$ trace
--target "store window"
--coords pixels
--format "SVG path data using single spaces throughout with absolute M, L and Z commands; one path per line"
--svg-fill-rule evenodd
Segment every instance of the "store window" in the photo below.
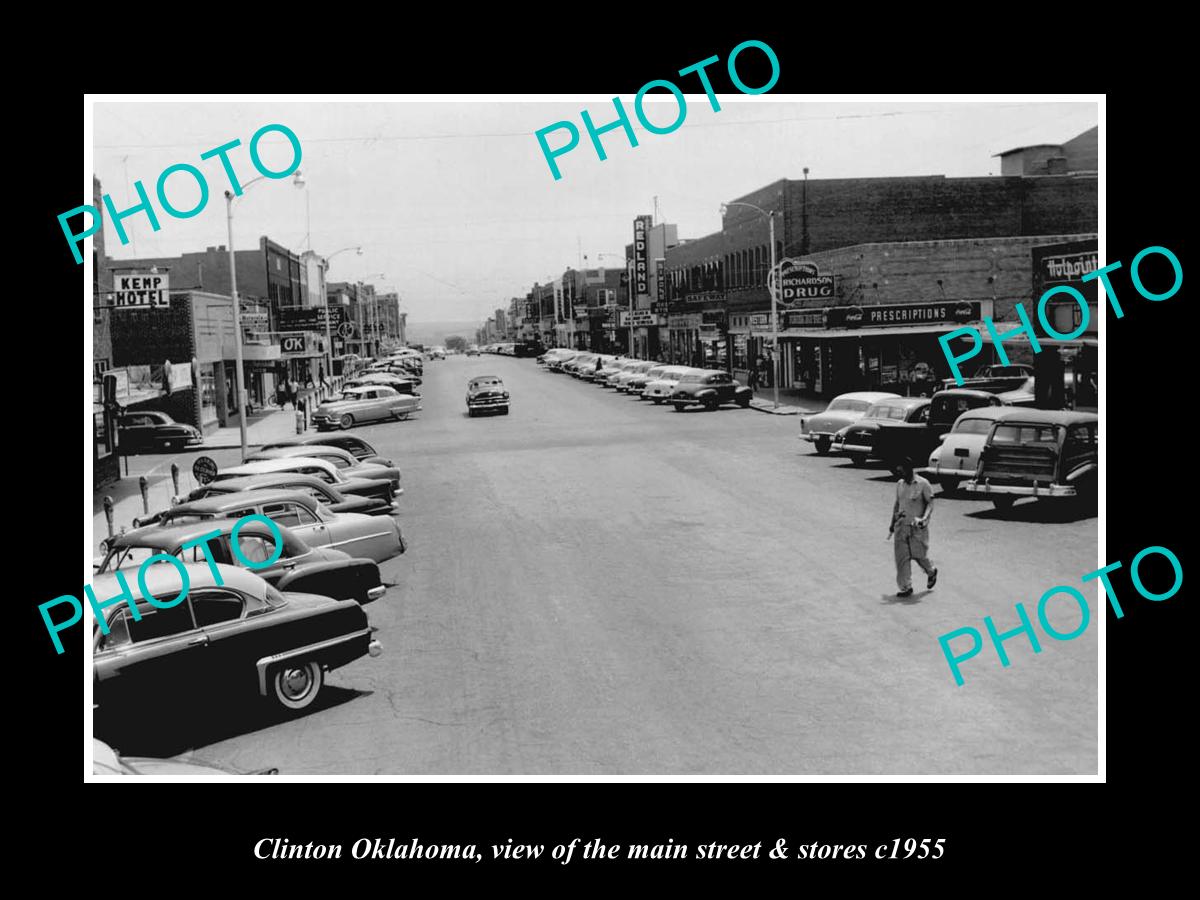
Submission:
M 211 367 L 206 367 L 200 371 L 201 405 L 201 422 L 205 423 L 217 420 L 217 402 L 215 374 Z
M 105 416 L 103 410 L 94 412 L 93 417 L 97 459 L 104 459 L 111 455 L 112 451 L 110 436 L 108 430 Z
M 731 336 L 733 344 L 733 369 L 745 370 L 750 369 L 747 346 L 747 334 L 736 334 Z

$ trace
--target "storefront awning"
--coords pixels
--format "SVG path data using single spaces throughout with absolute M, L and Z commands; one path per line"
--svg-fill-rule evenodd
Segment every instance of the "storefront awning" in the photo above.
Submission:
M 830 338 L 855 337 L 886 337 L 890 336 L 901 337 L 908 335 L 936 335 L 947 334 L 958 328 L 975 327 L 985 333 L 981 323 L 948 324 L 945 323 L 938 325 L 884 327 L 811 329 L 779 331 L 780 340 L 799 339 L 823 340 Z M 769 335 L 769 330 L 761 333 Z
M 1082 336 L 1078 338 L 1068 340 L 1051 338 L 1039 332 L 1037 338 L 1039 346 L 1044 346 L 1060 348 L 1069 348 L 1098 347 L 1098 339 L 1093 336 Z M 1000 337 L 1006 347 L 1026 346 L 1030 345 L 1028 333 L 1013 334 L 1011 329 L 1000 333 Z M 980 334 L 985 344 L 995 343 L 991 335 L 986 328 L 979 328 Z M 964 336 L 964 339 L 969 340 L 969 336 Z

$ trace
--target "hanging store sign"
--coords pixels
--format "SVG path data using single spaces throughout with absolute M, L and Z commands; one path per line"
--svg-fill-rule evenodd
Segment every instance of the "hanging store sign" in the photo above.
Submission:
M 834 297 L 834 275 L 821 274 L 816 264 L 789 258 L 778 263 L 779 281 L 779 301 L 787 306 L 809 300 L 818 300 L 831 301 Z M 769 286 L 773 288 L 775 281 L 773 271 L 768 278 Z
M 649 296 L 648 238 L 648 231 L 652 224 L 653 218 L 647 215 L 635 217 L 634 224 L 634 274 L 637 296 Z
M 169 276 L 165 274 L 132 274 L 115 274 L 113 278 L 114 290 L 111 295 L 113 309 L 156 308 L 169 308 Z
M 818 309 L 790 310 L 782 313 L 781 322 L 784 329 L 809 329 L 874 327 L 891 325 L 904 326 L 923 324 L 959 324 L 982 319 L 982 310 L 980 301 L 940 301 L 929 303 L 901 304 L 870 306 L 829 307 Z

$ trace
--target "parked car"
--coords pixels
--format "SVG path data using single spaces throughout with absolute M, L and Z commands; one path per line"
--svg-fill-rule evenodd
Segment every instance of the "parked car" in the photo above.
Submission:
M 681 377 L 686 374 L 702 372 L 703 370 L 686 366 L 665 366 L 659 376 L 654 381 L 648 381 L 643 390 L 641 396 L 653 400 L 655 404 L 661 404 L 671 397 Z
M 877 455 L 881 458 L 892 460 L 908 457 L 916 464 L 926 459 L 957 420 L 967 410 L 1004 405 L 999 396 L 990 392 L 964 388 L 954 388 L 936 392 L 930 402 L 928 418 L 922 426 L 886 426 L 877 433 L 875 440 Z
M 386 477 L 372 477 L 348 476 L 329 461 L 310 457 L 291 457 L 293 458 L 261 460 L 220 470 L 212 481 L 217 482 L 239 477 L 287 472 L 313 475 L 334 486 L 343 493 L 381 498 L 391 503 L 394 496 L 392 481 Z
M 699 370 L 682 374 L 670 396 L 675 410 L 682 412 L 690 406 L 699 405 L 712 412 L 725 403 L 734 403 L 743 408 L 748 408 L 753 395 L 752 390 L 735 380 L 730 373 L 720 370 Z
M 378 564 L 407 551 L 399 526 L 393 518 L 349 513 L 333 513 L 304 492 L 253 490 L 236 494 L 220 495 L 176 505 L 167 511 L 157 527 L 204 522 L 220 518 L 238 518 L 253 514 L 262 515 L 291 530 L 309 547 L 340 549 L 354 558 L 370 559 Z
M 313 475 L 306 475 L 294 472 L 279 473 L 240 477 L 214 481 L 193 490 L 184 498 L 173 498 L 173 505 L 223 494 L 236 493 L 248 490 L 281 490 L 302 491 L 334 512 L 353 512 L 371 515 L 384 515 L 392 513 L 396 504 L 379 498 L 344 493 L 334 486 Z M 153 524 L 161 516 L 161 512 L 155 519 L 134 520 L 135 525 Z
M 826 455 L 831 448 L 834 436 L 843 428 L 862 418 L 873 404 L 886 399 L 899 398 L 898 394 L 886 392 L 849 392 L 835 397 L 823 412 L 810 416 L 801 417 L 801 429 L 800 439 L 814 444 L 817 455 Z
M 631 375 L 626 381 L 626 391 L 643 399 L 644 391 L 647 384 L 659 380 L 670 366 L 657 362 L 644 372 Z
M 498 411 L 503 415 L 508 415 L 510 395 L 499 377 L 491 375 L 475 376 L 468 382 L 466 400 L 469 416 L 473 417 L 484 411 Z
M 562 366 L 562 371 L 575 377 L 579 377 L 579 373 L 585 368 L 591 366 L 594 370 L 594 366 L 597 354 L 586 352 L 581 352 L 566 362 Z
M 446 357 L 445 348 L 441 346 L 433 346 L 429 348 L 428 355 L 431 360 L 439 359 L 443 361 Z
M 661 364 L 653 361 L 635 361 L 626 366 L 620 373 L 609 379 L 609 385 L 613 387 L 620 392 L 628 392 L 633 379 L 648 372 Z
M 334 465 L 345 477 L 358 477 L 370 479 L 387 478 L 391 481 L 395 495 L 404 494 L 400 485 L 401 476 L 398 468 L 377 463 L 360 462 L 350 451 L 335 446 L 318 444 L 305 444 L 307 445 L 278 447 L 256 451 L 245 458 L 243 463 L 272 459 L 285 459 L 297 457 L 313 458 L 326 461 Z
M 332 434 L 301 435 L 263 445 L 261 449 L 268 450 L 280 447 L 319 445 L 337 447 L 349 452 L 359 461 L 365 463 L 374 463 L 385 466 L 393 466 L 393 460 L 381 456 L 371 444 L 356 434 L 336 433 Z
M 466 356 L 480 356 L 480 351 L 477 345 L 472 345 L 467 348 Z
M 558 372 L 564 371 L 567 364 L 571 362 L 580 355 L 582 351 L 568 350 L 564 350 L 561 355 L 552 357 L 547 356 L 546 368 L 551 371 Z
M 157 411 L 137 411 L 126 413 L 118 417 L 119 444 L 127 452 L 133 450 L 171 451 L 191 446 L 200 446 L 203 442 L 203 435 L 196 427 L 175 422 L 168 413 Z
M 568 358 L 576 352 L 567 348 L 552 348 L 539 355 L 536 359 L 537 363 L 547 367 L 552 361 L 561 360 Z
M 981 453 L 975 476 L 963 485 L 963 489 L 973 494 L 990 499 L 998 509 L 1007 509 L 1021 496 L 1040 498 L 1096 498 L 1098 483 L 1098 415 L 1091 413 L 1029 409 L 1022 409 L 993 423 Z
M 595 383 L 605 387 L 609 386 L 609 379 L 623 371 L 624 367 L 632 364 L 637 361 L 619 357 L 613 357 L 603 362 L 602 367 L 598 372 L 594 370 L 590 379 Z
M 124 756 L 102 741 L 93 737 L 93 776 L 181 775 L 200 776 L 233 775 L 276 775 L 280 773 L 277 766 L 246 772 L 196 759 L 166 759 Z
M 393 388 L 399 393 L 420 397 L 420 393 L 414 388 L 421 383 L 421 379 L 406 373 L 402 375 L 387 371 L 380 371 L 363 374 L 344 382 L 343 389 L 347 389 L 372 385 L 382 385 Z
M 361 605 L 310 594 L 281 592 L 256 575 L 231 566 L 218 565 L 216 574 L 204 563 L 186 566 L 190 588 L 184 601 L 165 609 L 150 604 L 143 596 L 143 587 L 156 597 L 174 597 L 180 589 L 180 573 L 172 566 L 151 566 L 143 578 L 127 580 L 139 618 L 135 618 L 127 602 L 104 609 L 105 634 L 98 621 L 93 632 L 93 699 L 101 714 L 133 715 L 143 722 L 166 704 L 168 713 L 221 697 L 254 696 L 254 692 L 288 710 L 301 710 L 313 705 L 324 683 L 325 673 L 367 655 L 377 657 L 383 650 Z M 101 597 L 115 596 L 123 591 L 115 575 L 98 577 L 92 585 Z
M 311 547 L 295 532 L 282 526 L 283 546 L 278 559 L 269 567 L 252 570 L 280 590 L 302 591 L 366 604 L 382 596 L 385 591 L 377 563 L 367 558 L 355 558 L 344 551 L 327 547 Z M 235 566 L 244 565 L 232 551 L 232 530 L 238 523 L 236 519 L 205 520 L 201 521 L 140 528 L 112 537 L 104 542 L 105 555 L 96 570 L 100 574 L 135 570 L 153 555 L 162 554 L 178 557 L 186 563 L 206 561 L 205 552 L 199 544 L 184 550 L 184 545 L 206 534 L 217 531 L 219 536 L 207 542 L 208 552 L 214 562 Z M 242 556 L 253 562 L 264 562 L 275 554 L 275 541 L 270 527 L 262 521 L 249 521 L 239 527 L 238 546 Z
M 882 431 L 890 428 L 925 429 L 930 415 L 931 399 L 916 397 L 897 397 L 877 402 L 870 407 L 862 418 L 838 431 L 834 436 L 831 451 L 847 453 L 855 466 L 864 466 L 869 459 L 882 459 L 893 465 L 898 459 L 895 442 L 889 447 L 887 443 L 876 441 Z
M 365 386 L 343 389 L 339 400 L 323 402 L 312 416 L 312 422 L 318 430 L 337 428 L 346 429 L 363 422 L 406 419 L 413 412 L 421 409 L 419 395 L 401 394 L 394 389 L 384 385 Z
M 994 422 L 1020 411 L 1011 406 L 1000 405 L 980 407 L 961 413 L 955 421 L 949 432 L 941 436 L 940 443 L 929 454 L 928 465 L 916 470 L 933 483 L 939 483 L 945 493 L 955 492 L 962 482 L 974 477 L 978 464 L 979 456 Z

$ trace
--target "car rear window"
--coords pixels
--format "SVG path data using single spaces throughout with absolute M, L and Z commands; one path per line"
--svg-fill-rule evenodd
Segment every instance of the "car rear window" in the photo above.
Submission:
M 986 434 L 992 425 L 992 421 L 987 419 L 973 418 L 963 418 L 958 420 L 953 429 L 954 433 L 963 434 Z
M 696 383 L 701 381 L 705 377 L 700 374 L 686 374 L 681 376 L 679 380 L 682 383 Z
M 1028 444 L 1040 443 L 1053 444 L 1057 443 L 1057 426 L 1051 425 L 1033 425 L 1003 424 L 997 426 L 992 439 L 993 443 L 1005 443 Z
M 865 412 L 869 407 L 868 401 L 853 399 L 836 399 L 828 406 L 827 411 L 844 411 Z
M 876 405 L 870 408 L 867 412 L 867 416 L 871 418 L 898 420 L 904 420 L 906 411 L 904 407 Z

